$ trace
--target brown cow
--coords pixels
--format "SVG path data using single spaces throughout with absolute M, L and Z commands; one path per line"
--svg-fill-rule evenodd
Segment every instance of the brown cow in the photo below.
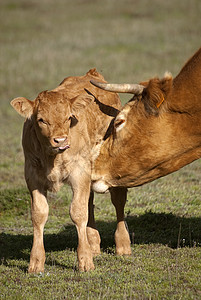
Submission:
M 135 95 L 122 109 L 114 121 L 113 130 L 108 138 L 102 141 L 102 145 L 96 147 L 100 152 L 93 166 L 93 190 L 99 192 L 104 192 L 113 187 L 135 187 L 152 181 L 175 171 L 201 157 L 201 47 L 188 62 L 184 66 L 180 72 L 173 80 L 169 73 L 161 80 L 157 78 L 152 79 L 139 85 L 122 85 L 102 84 L 92 81 L 92 83 L 106 90 L 121 92 L 129 92 Z M 123 211 L 119 211 L 119 214 L 123 215 Z M 119 233 L 123 240 L 123 234 Z
M 15 98 L 11 103 L 15 110 L 26 119 L 24 126 L 22 143 L 25 157 L 25 177 L 27 185 L 31 195 L 31 212 L 34 236 L 32 249 L 30 259 L 29 272 L 44 272 L 45 252 L 43 242 L 43 230 L 48 217 L 48 206 L 46 198 L 48 190 L 57 192 L 64 182 L 70 184 L 73 192 L 73 197 L 70 209 L 70 215 L 77 228 L 78 236 L 78 261 L 80 270 L 88 270 L 94 268 L 92 254 L 96 254 L 100 252 L 100 237 L 98 232 L 95 227 L 93 209 L 93 193 L 90 194 L 92 161 L 94 155 L 92 151 L 93 147 L 103 138 L 111 121 L 118 113 L 121 105 L 118 95 L 114 93 L 108 93 L 92 86 L 89 81 L 93 79 L 99 80 L 104 82 L 104 78 L 94 69 L 88 72 L 85 76 L 77 77 L 67 77 L 58 87 L 51 91 L 45 91 L 39 94 L 35 100 L 31 101 L 23 97 Z M 113 203 L 119 203 L 119 197 L 123 197 L 125 204 L 126 198 L 126 189 L 111 190 L 111 195 Z M 117 240 L 117 248 L 119 252 L 130 252 L 130 244 L 126 246 L 128 250 L 121 244 L 121 240 Z M 88 88 L 91 94 L 84 90 Z M 88 211 L 88 201 L 89 203 L 89 214 Z

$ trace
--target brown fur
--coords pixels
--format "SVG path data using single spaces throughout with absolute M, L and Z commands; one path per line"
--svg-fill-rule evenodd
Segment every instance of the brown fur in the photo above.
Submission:
M 152 181 L 175 171 L 201 157 L 201 48 L 195 54 L 184 66 L 178 75 L 173 80 L 168 74 L 161 80 L 156 78 L 144 83 L 145 87 L 144 91 L 141 96 L 135 97 L 125 105 L 115 119 L 114 124 L 113 132 L 102 144 L 99 155 L 95 162 L 93 170 L 93 190 L 100 192 L 105 192 L 108 188 L 115 187 L 135 187 Z
M 33 243 L 30 260 L 29 272 L 44 272 L 45 253 L 43 242 L 43 229 L 48 217 L 48 206 L 46 198 L 47 190 L 57 192 L 63 183 L 68 183 L 72 187 L 73 197 L 70 209 L 70 215 L 77 228 L 78 234 L 78 261 L 80 270 L 88 270 L 94 268 L 92 254 L 96 254 L 100 252 L 100 237 L 95 225 L 93 209 L 93 192 L 90 197 L 91 177 L 91 166 L 94 154 L 92 150 L 95 145 L 99 143 L 104 136 L 111 119 L 115 117 L 121 107 L 119 97 L 114 93 L 110 93 L 103 91 L 91 86 L 90 79 L 96 79 L 104 81 L 104 78 L 94 69 L 88 72 L 85 76 L 77 77 L 67 77 L 58 87 L 51 91 L 45 91 L 39 94 L 33 102 L 23 97 L 14 99 L 11 103 L 18 113 L 26 118 L 24 125 L 22 140 L 25 158 L 25 177 L 31 196 L 32 203 L 31 211 L 34 234 Z M 118 198 L 119 191 L 114 190 L 112 193 L 112 199 Z M 124 248 L 128 248 L 127 252 L 130 252 L 130 241 L 127 237 L 127 243 Z M 119 246 L 117 241 L 117 248 L 121 248 L 121 242 Z M 90 90 L 89 94 L 85 89 Z M 126 193 L 125 189 L 122 190 Z

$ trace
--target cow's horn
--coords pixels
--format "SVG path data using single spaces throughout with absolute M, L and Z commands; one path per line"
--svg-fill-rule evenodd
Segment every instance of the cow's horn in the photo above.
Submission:
M 107 91 L 122 93 L 140 94 L 142 93 L 145 87 L 143 85 L 135 84 L 113 84 L 98 82 L 94 80 L 91 80 L 90 82 L 97 87 L 98 87 Z

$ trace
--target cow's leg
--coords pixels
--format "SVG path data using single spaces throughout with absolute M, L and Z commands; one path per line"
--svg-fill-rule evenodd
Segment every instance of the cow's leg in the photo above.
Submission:
M 43 193 L 38 190 L 32 190 L 31 192 L 30 190 L 31 196 L 31 213 L 33 228 L 33 244 L 30 257 L 30 262 L 28 272 L 31 273 L 35 273 L 44 272 L 45 254 L 45 252 L 43 240 L 43 232 L 46 221 L 47 221 L 49 209 L 48 204 L 46 198 L 46 194 L 45 192 Z
M 100 243 L 101 241 L 99 233 L 96 227 L 94 215 L 94 206 L 93 202 L 94 198 L 94 194 L 95 193 L 91 192 L 89 200 L 88 209 L 89 216 L 88 217 L 88 222 L 86 230 L 87 230 L 87 235 L 88 241 L 90 245 L 93 255 L 99 255 L 100 253 Z
M 88 241 L 86 228 L 88 221 L 88 205 L 90 193 L 90 187 L 91 181 L 89 175 L 81 170 L 76 170 L 75 175 L 76 173 L 76 180 L 74 180 L 75 176 L 71 181 L 71 184 L 73 192 L 73 197 L 70 209 L 70 215 L 72 220 L 76 226 L 78 235 L 78 246 L 77 251 L 79 270 L 82 271 L 86 271 L 94 269 L 93 258 L 92 252 Z
M 112 203 L 115 206 L 117 218 L 117 228 L 115 234 L 116 254 L 121 255 L 131 255 L 130 239 L 128 231 L 126 228 L 124 220 L 124 209 L 126 201 L 127 195 L 127 189 L 125 188 L 111 188 L 110 190 Z

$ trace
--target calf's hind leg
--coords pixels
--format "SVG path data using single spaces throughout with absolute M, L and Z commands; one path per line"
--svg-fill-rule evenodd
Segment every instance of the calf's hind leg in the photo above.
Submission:
M 116 254 L 119 255 L 131 255 L 130 239 L 128 231 L 125 225 L 124 216 L 124 209 L 127 197 L 127 190 L 126 188 L 122 188 L 116 187 L 118 188 L 112 188 L 110 189 L 111 199 L 114 206 L 115 206 L 117 219 L 117 228 L 115 234 Z
M 87 230 L 87 235 L 88 241 L 90 245 L 91 249 L 93 255 L 99 255 L 100 253 L 100 243 L 101 241 L 99 233 L 96 227 L 94 215 L 94 206 L 93 202 L 94 198 L 94 193 L 92 192 L 91 191 L 90 195 L 88 207 L 88 211 L 89 215 L 88 218 L 88 222 L 86 230 Z
M 91 179 L 87 172 L 85 172 L 78 168 L 75 172 L 76 176 L 72 173 L 71 184 L 73 192 L 73 197 L 72 202 L 70 208 L 70 215 L 72 220 L 76 226 L 77 231 L 78 235 L 78 246 L 77 251 L 79 270 L 82 271 L 88 271 L 94 269 L 93 257 L 90 245 L 88 240 L 86 227 L 88 222 L 88 206 L 90 191 Z

